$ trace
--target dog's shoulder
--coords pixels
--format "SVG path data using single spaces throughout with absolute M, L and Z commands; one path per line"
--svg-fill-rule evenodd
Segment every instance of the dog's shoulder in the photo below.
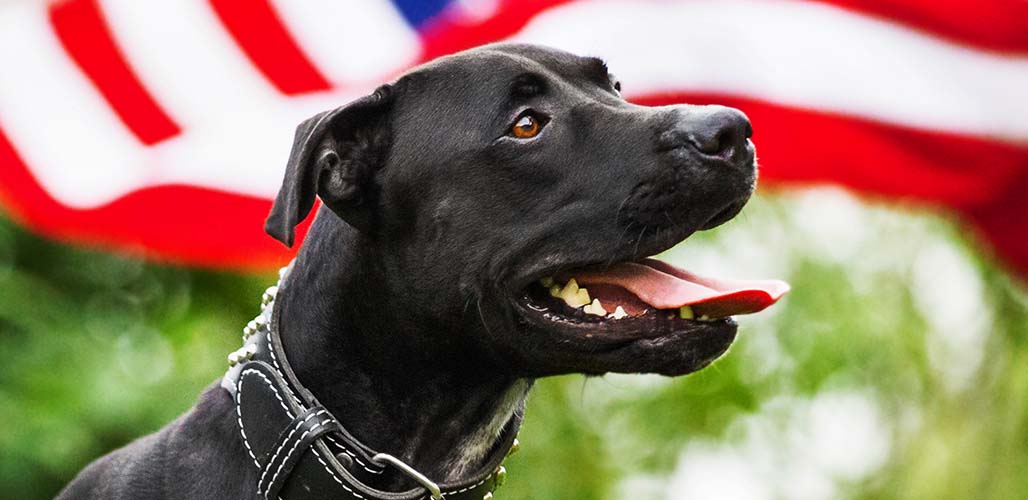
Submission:
M 246 490 L 245 484 L 254 484 L 254 467 L 242 459 L 246 456 L 234 419 L 235 411 L 232 399 L 216 382 L 205 390 L 193 408 L 157 432 L 139 439 L 94 461 L 86 468 L 58 495 L 57 500 L 103 499 L 122 500 L 164 500 L 224 498 L 227 492 Z

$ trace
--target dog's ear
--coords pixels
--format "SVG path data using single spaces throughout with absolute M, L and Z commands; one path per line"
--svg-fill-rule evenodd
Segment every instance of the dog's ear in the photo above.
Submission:
M 374 194 L 370 190 L 373 174 L 384 162 L 389 140 L 387 117 L 392 101 L 392 95 L 390 86 L 381 86 L 373 93 L 336 109 L 320 113 L 302 123 L 297 127 L 282 186 L 265 223 L 265 232 L 288 246 L 293 246 L 295 227 L 311 212 L 316 194 L 322 202 L 345 221 L 363 231 L 368 229 L 370 216 L 368 206 Z

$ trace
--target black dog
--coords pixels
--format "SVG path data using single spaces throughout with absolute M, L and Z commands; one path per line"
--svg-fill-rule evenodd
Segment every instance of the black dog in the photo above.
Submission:
M 327 412 L 313 420 L 341 440 L 344 432 L 370 449 L 385 451 L 433 480 L 454 485 L 503 459 L 533 379 L 561 373 L 650 372 L 676 376 L 700 369 L 726 351 L 737 328 L 727 315 L 761 308 L 661 289 L 704 280 L 645 258 L 733 217 L 749 198 L 757 181 L 750 125 L 742 112 L 720 106 L 639 107 L 621 99 L 620 86 L 601 61 L 530 45 L 492 45 L 436 60 L 341 108 L 318 115 L 299 127 L 282 187 L 265 229 L 290 246 L 296 225 L 307 216 L 317 195 L 324 203 L 274 303 L 277 348 L 296 374 L 291 391 L 310 395 L 289 401 L 286 418 L 299 417 L 315 394 Z M 241 435 L 236 400 L 217 384 L 204 392 L 195 408 L 160 431 L 94 462 L 58 498 L 149 499 L 306 498 L 303 478 L 271 487 L 259 462 L 281 460 L 299 477 L 291 451 L 258 454 Z M 421 486 L 385 459 L 352 461 L 341 454 L 330 465 L 353 471 L 363 468 L 376 474 L 364 484 L 393 492 Z M 268 433 L 267 441 L 334 452 L 344 449 L 320 438 L 302 442 L 283 431 L 322 432 L 295 420 Z M 403 498 L 361 488 L 354 498 Z M 262 439 L 247 426 L 250 441 Z

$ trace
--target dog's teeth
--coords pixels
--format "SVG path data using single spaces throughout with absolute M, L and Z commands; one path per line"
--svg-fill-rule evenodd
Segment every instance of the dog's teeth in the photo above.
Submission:
M 540 278 L 540 283 L 543 287 L 547 288 L 551 288 L 555 283 L 553 278 L 551 277 L 545 277 L 541 279 Z
M 707 322 L 715 320 L 709 316 L 704 314 L 705 315 L 701 315 L 698 319 L 700 321 Z
M 629 315 L 627 315 L 627 314 L 621 306 L 617 306 L 615 310 L 611 315 L 612 319 L 621 319 Z
M 590 298 L 586 289 L 584 288 L 579 288 L 577 282 L 572 278 L 562 289 L 559 296 L 567 304 L 571 307 L 580 307 L 590 303 Z
M 589 304 L 591 300 L 591 298 L 586 288 L 580 288 L 576 296 L 576 302 L 582 305 Z
M 550 287 L 550 294 L 552 297 L 559 298 L 561 294 L 562 288 L 558 285 L 554 285 Z
M 688 320 L 694 319 L 694 313 L 691 307 L 687 305 L 681 307 L 679 311 L 679 315 L 681 319 L 690 319 Z
M 590 304 L 586 305 L 583 309 L 584 313 L 600 316 L 607 316 L 607 311 L 603 308 L 599 299 L 594 299 Z

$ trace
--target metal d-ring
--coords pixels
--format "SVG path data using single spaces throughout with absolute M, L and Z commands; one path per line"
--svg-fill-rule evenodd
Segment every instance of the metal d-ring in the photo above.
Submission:
M 384 453 L 378 453 L 370 459 L 380 465 L 387 464 L 392 466 L 399 470 L 420 484 L 430 492 L 434 500 L 440 500 L 444 498 L 440 489 L 437 484 L 415 469 L 404 462 L 391 455 Z

